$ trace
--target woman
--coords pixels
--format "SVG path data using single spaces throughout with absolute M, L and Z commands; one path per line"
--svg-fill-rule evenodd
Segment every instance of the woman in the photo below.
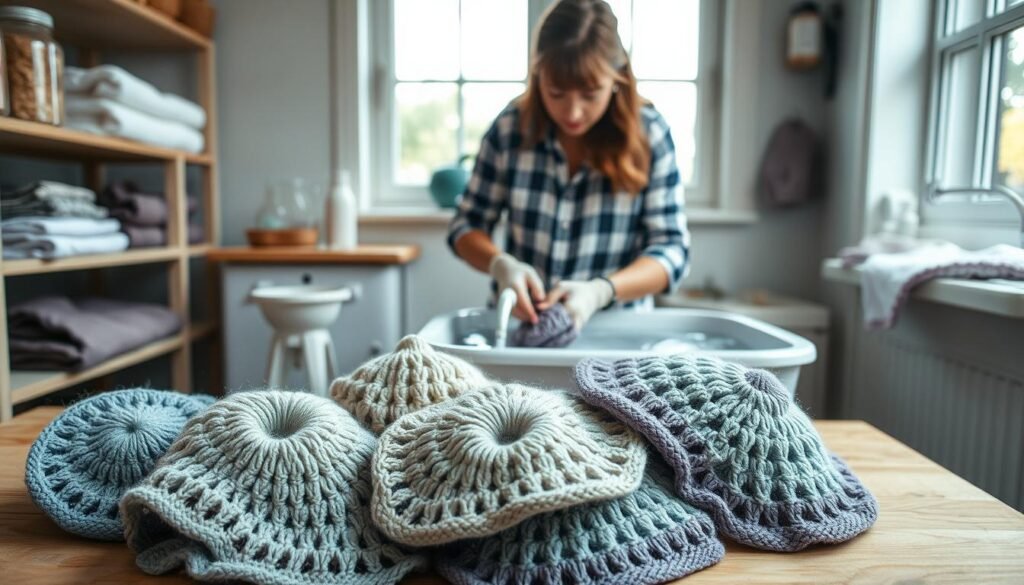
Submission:
M 513 314 L 521 320 L 537 323 L 537 314 L 562 301 L 579 330 L 596 311 L 620 302 L 624 306 L 651 305 L 650 295 L 676 289 L 688 270 L 689 240 L 683 208 L 683 192 L 667 122 L 649 105 L 642 105 L 628 58 L 617 32 L 617 21 L 608 5 L 602 0 L 561 0 L 548 9 L 536 32 L 527 90 L 500 114 L 482 140 L 475 167 L 457 214 L 449 228 L 448 243 L 455 253 L 473 267 L 492 276 L 499 291 L 512 287 L 519 298 Z M 491 238 L 493 227 L 504 210 L 509 211 L 505 251 L 500 253 Z

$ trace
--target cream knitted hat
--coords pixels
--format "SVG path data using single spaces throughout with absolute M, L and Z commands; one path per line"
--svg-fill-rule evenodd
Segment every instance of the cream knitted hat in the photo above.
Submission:
M 652 585 L 677 579 L 721 561 L 725 551 L 722 544 L 715 536 L 715 527 L 709 516 L 679 500 L 672 492 L 670 473 L 652 458 L 642 483 L 636 491 L 621 498 L 581 505 L 532 517 L 491 537 L 457 542 L 438 550 L 436 566 L 440 574 L 457 585 L 599 585 Z
M 401 416 L 460 395 L 466 391 L 487 385 L 487 379 L 476 367 L 461 359 L 436 350 L 416 335 L 410 335 L 403 338 L 392 353 L 380 356 L 364 364 L 349 375 L 335 380 L 331 387 L 331 397 L 377 434 Z
M 274 391 L 256 391 L 234 394 L 218 402 L 192 420 L 143 483 L 127 492 L 120 503 L 128 544 L 137 554 L 137 565 L 149 574 L 161 574 L 183 566 L 191 577 L 204 581 L 239 581 L 286 585 L 336 584 L 341 585 L 382 585 L 395 583 L 411 570 L 426 565 L 426 558 L 406 552 L 384 539 L 371 522 L 368 506 L 372 490 L 368 471 L 376 438 L 332 401 L 309 394 Z
M 641 438 L 605 412 L 563 392 L 541 390 L 515 384 L 494 384 L 403 417 L 382 434 L 373 462 L 373 517 L 383 533 L 394 540 L 411 545 L 432 545 L 494 534 L 534 515 L 585 503 L 624 496 L 638 488 L 647 456 Z

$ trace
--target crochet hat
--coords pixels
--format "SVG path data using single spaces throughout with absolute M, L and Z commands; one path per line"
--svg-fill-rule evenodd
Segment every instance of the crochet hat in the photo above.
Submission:
M 640 437 L 607 414 L 563 392 L 541 390 L 514 384 L 495 384 L 398 419 L 381 437 L 374 459 L 373 518 L 384 533 L 395 540 L 412 545 L 440 544 L 466 538 L 477 538 L 497 533 L 533 515 L 628 494 L 640 484 L 646 459 L 645 447 Z
M 621 498 L 583 505 L 532 517 L 517 525 L 488 538 L 462 541 L 441 549 L 436 565 L 440 574 L 457 585 L 519 585 L 607 584 L 638 585 L 661 583 L 674 580 L 717 563 L 724 555 L 724 547 L 716 537 L 713 522 L 706 514 L 687 505 L 671 493 L 671 482 L 649 464 L 648 473 L 636 491 Z
M 710 513 L 720 531 L 739 542 L 766 550 L 795 551 L 816 543 L 844 542 L 872 526 L 877 516 L 877 502 L 841 460 L 829 454 L 806 414 L 791 400 L 784 386 L 771 373 L 709 358 L 675 355 L 605 362 L 586 358 L 576 366 L 576 379 L 585 400 L 609 410 L 648 439 L 659 450 L 676 473 L 676 490 L 686 501 Z
M 403 338 L 392 353 L 380 356 L 364 364 L 348 376 L 338 378 L 331 386 L 331 396 L 378 435 L 389 425 L 403 415 L 460 395 L 465 392 L 488 384 L 487 378 L 475 367 L 462 359 L 435 350 L 427 343 L 414 334 Z
M 161 574 L 183 565 L 190 576 L 201 581 L 240 581 L 284 585 L 337 584 L 353 585 L 394 584 L 412 569 L 426 565 L 425 557 L 409 554 L 384 539 L 370 521 L 368 506 L 372 490 L 368 470 L 376 439 L 351 416 L 328 399 L 307 394 L 276 391 L 253 391 L 230 395 L 191 421 L 145 482 L 127 492 L 121 502 L 128 544 L 137 554 L 136 564 L 149 574 Z
M 511 342 L 512 346 L 527 347 L 545 347 L 558 348 L 567 346 L 575 340 L 578 334 L 571 317 L 563 304 L 559 303 L 538 314 L 538 323 L 534 325 L 525 321 L 512 335 Z
M 84 537 L 105 540 L 122 540 L 124 536 L 117 503 L 125 491 L 144 477 L 176 438 L 188 419 L 213 402 L 213 397 L 139 388 L 101 393 L 73 404 L 60 413 L 40 434 L 29 451 L 25 480 L 30 495 L 39 508 L 64 530 Z

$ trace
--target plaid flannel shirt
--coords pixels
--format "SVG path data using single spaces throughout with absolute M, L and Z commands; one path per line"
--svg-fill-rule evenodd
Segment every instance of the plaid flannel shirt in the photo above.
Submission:
M 513 103 L 500 114 L 483 138 L 470 181 L 449 228 L 448 244 L 454 252 L 454 242 L 471 230 L 482 230 L 490 235 L 503 212 L 508 211 L 505 251 L 536 269 L 547 290 L 562 280 L 586 280 L 614 273 L 642 255 L 657 259 L 669 276 L 668 291 L 675 291 L 688 271 L 689 238 L 684 211 L 683 190 L 670 131 L 663 117 L 653 107 L 645 106 L 641 113 L 652 153 L 648 185 L 641 193 L 613 192 L 609 178 L 584 163 L 570 179 L 566 156 L 551 130 L 547 138 L 531 149 L 524 149 L 518 107 Z M 634 306 L 647 298 L 625 304 Z

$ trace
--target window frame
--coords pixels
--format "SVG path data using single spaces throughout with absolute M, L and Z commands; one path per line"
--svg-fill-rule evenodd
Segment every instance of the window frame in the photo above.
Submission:
M 427 209 L 433 206 L 426 186 L 409 186 L 397 184 L 394 180 L 393 171 L 399 138 L 394 87 L 398 81 L 395 74 L 393 48 L 393 22 L 394 0 L 376 0 L 369 3 L 369 28 L 371 52 L 369 105 L 370 115 L 370 159 L 368 167 L 368 206 L 376 210 Z M 696 140 L 693 183 L 686 186 L 686 201 L 689 209 L 714 209 L 720 207 L 727 198 L 720 197 L 718 189 L 721 185 L 719 160 L 723 154 L 722 141 L 722 103 L 720 87 L 725 21 L 723 3 L 718 0 L 700 0 L 699 46 L 698 77 L 694 80 L 664 80 L 695 83 L 697 91 L 697 109 L 694 127 Z M 528 0 L 528 31 L 532 32 L 539 19 L 552 0 Z M 460 128 L 459 145 L 464 142 Z
M 1024 2 L 1008 8 L 1008 0 L 987 0 L 983 17 L 979 21 L 957 32 L 946 34 L 949 15 L 955 11 L 958 0 L 932 0 L 932 31 L 929 55 L 931 60 L 928 114 L 928 137 L 921 189 L 921 219 L 924 224 L 962 225 L 967 224 L 1016 224 L 1019 220 L 1017 215 L 1003 198 L 985 195 L 955 198 L 951 195 L 934 202 L 928 199 L 931 188 L 936 185 L 942 188 L 965 187 L 989 188 L 993 183 L 999 139 L 999 94 L 1005 48 L 1002 36 L 1024 25 Z M 943 182 L 940 158 L 945 156 L 945 123 L 948 118 L 951 56 L 972 48 L 978 48 L 978 101 L 972 113 L 977 125 L 970 186 Z

